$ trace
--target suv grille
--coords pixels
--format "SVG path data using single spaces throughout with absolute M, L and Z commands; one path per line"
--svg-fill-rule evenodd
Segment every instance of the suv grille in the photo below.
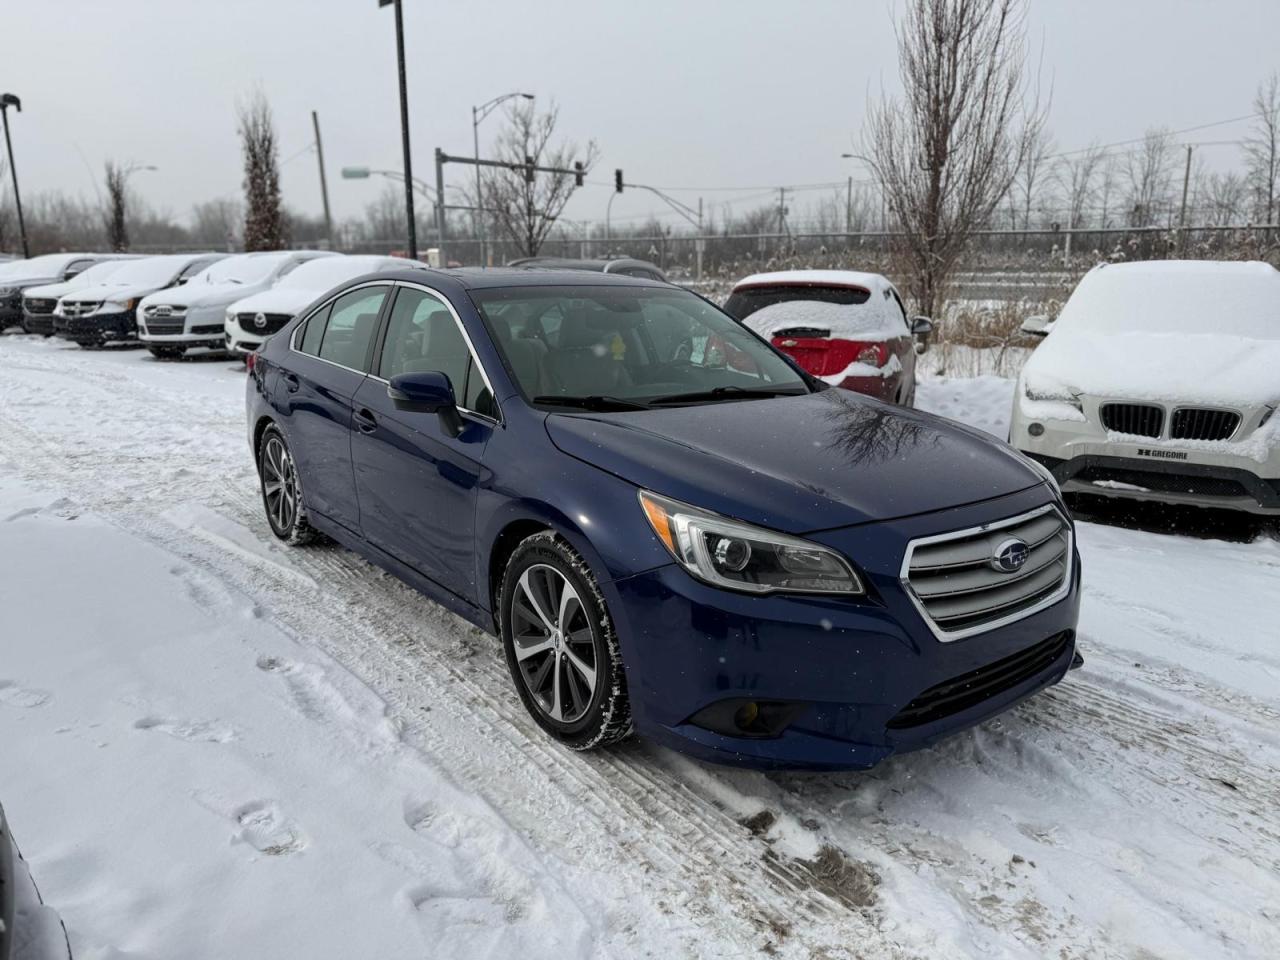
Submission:
M 43 315 L 52 313 L 57 303 L 56 299 L 29 298 L 24 300 L 23 304 L 25 311 L 33 315 Z
M 1028 614 L 1056 598 L 1069 582 L 1072 541 L 1071 527 L 1055 508 L 1047 507 L 996 525 L 913 541 L 908 548 L 903 572 L 908 586 L 940 640 L 956 639 Z M 1025 546 L 1023 563 L 1010 570 L 1002 569 L 995 557 L 1010 540 Z
M 902 729 L 926 724 L 965 710 L 1018 685 L 1035 676 L 1056 662 L 1072 644 L 1072 631 L 1064 631 L 1015 654 L 936 685 L 923 692 L 886 723 L 889 729 Z
M 1100 413 L 1103 425 L 1111 431 L 1132 435 L 1156 438 L 1161 436 L 1164 419 L 1164 409 L 1158 406 L 1145 404 L 1117 403 L 1106 403 L 1101 406 Z
M 71 318 L 89 315 L 96 311 L 102 302 L 67 301 L 63 299 L 62 308 L 64 317 Z
M 242 330 L 249 334 L 258 335 L 274 334 L 284 327 L 292 318 L 293 314 L 269 313 L 261 314 L 244 312 L 237 314 L 237 320 Z M 255 319 L 261 315 L 264 319 L 264 326 L 258 326 Z
M 185 333 L 185 322 L 181 320 L 175 321 L 159 321 L 147 319 L 146 324 L 147 333 L 154 335 L 179 335 Z
M 1228 439 L 1234 434 L 1240 423 L 1240 416 L 1232 411 L 1215 409 L 1186 407 L 1177 409 L 1172 414 L 1170 425 L 1171 438 L 1180 439 L 1218 441 Z

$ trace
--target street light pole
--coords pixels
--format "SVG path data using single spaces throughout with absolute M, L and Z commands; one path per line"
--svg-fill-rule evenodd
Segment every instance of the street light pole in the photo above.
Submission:
M 379 7 L 392 5 L 394 9 L 399 86 L 406 210 L 407 222 L 408 258 L 417 260 L 418 256 L 412 177 L 404 45 L 403 33 L 402 0 L 378 0 Z
M 7 108 L 12 105 L 17 112 L 21 112 L 21 100 L 16 96 L 10 93 L 0 94 L 0 117 L 3 121 L 5 140 L 14 193 L 15 202 L 24 258 L 30 258 L 29 247 L 21 203 L 16 168 L 14 161 L 7 116 Z
M 488 265 L 485 253 L 487 239 L 484 219 L 482 215 L 483 204 L 481 194 L 481 166 L 479 162 L 478 126 L 498 106 L 507 100 L 517 97 L 533 100 L 535 96 L 531 93 L 513 92 L 495 98 L 479 106 L 472 106 L 473 122 L 473 146 L 475 163 L 476 192 L 473 216 L 473 230 L 478 238 L 480 266 L 484 267 Z

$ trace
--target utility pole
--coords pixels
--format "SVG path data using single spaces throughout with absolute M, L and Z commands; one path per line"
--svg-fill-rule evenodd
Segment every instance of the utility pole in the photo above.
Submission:
M 853 179 L 850 174 L 847 183 L 846 220 L 846 234 L 852 234 L 852 199 Z
M 331 215 L 324 162 L 322 144 L 317 112 L 313 109 L 312 114 L 319 168 L 320 182 L 326 230 L 326 237 L 329 249 L 333 249 L 333 236 Z
M 438 237 L 437 248 L 440 269 L 447 268 L 448 262 L 446 253 L 445 234 L 446 215 L 444 203 L 444 192 L 443 169 L 447 157 L 438 146 L 435 151 L 436 199 L 436 224 Z
M 1184 181 L 1182 189 L 1181 204 L 1179 220 L 1183 243 L 1185 246 L 1186 238 L 1186 222 L 1188 190 L 1193 147 L 1189 143 L 1186 148 L 1186 158 L 1184 174 Z
M 12 105 L 17 112 L 21 112 L 21 100 L 16 96 L 8 92 L 0 96 L 0 117 L 3 121 L 6 147 L 13 186 L 15 203 L 24 258 L 30 258 L 29 247 L 21 203 L 16 168 L 14 162 L 7 115 L 7 108 Z
M 405 185 L 405 198 L 407 222 L 408 258 L 418 259 L 410 144 L 402 11 L 402 0 L 378 0 L 379 7 L 393 5 L 395 23 L 403 156 L 403 165 Z

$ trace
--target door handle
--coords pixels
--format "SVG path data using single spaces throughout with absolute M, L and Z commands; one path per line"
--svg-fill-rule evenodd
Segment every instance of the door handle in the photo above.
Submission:
M 300 386 L 299 380 L 297 376 L 291 373 L 286 373 L 283 378 L 285 382 L 287 391 L 292 393 L 298 391 Z
M 353 419 L 357 428 L 363 433 L 369 434 L 375 432 L 377 428 L 377 423 L 372 413 L 367 408 L 363 408 L 353 413 Z

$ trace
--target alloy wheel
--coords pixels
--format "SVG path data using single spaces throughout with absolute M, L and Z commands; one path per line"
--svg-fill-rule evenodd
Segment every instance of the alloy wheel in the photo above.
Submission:
M 559 570 L 546 564 L 535 564 L 524 571 L 516 584 L 511 601 L 511 627 L 515 656 L 523 682 L 534 700 L 547 717 L 561 724 L 571 724 L 583 717 L 592 703 L 597 684 L 596 646 L 593 627 L 577 590 Z
M 267 511 L 277 531 L 286 532 L 292 528 L 298 511 L 298 483 L 294 464 L 286 446 L 278 436 L 272 436 L 267 439 L 263 454 L 263 491 Z

